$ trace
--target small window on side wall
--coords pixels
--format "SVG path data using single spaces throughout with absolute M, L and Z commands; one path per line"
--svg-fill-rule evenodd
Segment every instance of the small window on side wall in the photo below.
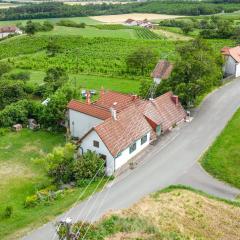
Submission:
M 99 142 L 94 140 L 93 142 L 93 146 L 97 148 L 99 148 Z
M 144 135 L 141 139 L 141 145 L 142 145 L 147 142 L 147 135 Z
M 136 150 L 136 143 L 132 144 L 129 148 L 129 152 L 130 154 Z

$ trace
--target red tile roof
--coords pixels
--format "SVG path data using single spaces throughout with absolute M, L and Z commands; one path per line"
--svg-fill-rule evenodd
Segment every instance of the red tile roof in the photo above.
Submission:
M 72 110 L 86 114 L 100 119 L 104 120 L 112 116 L 111 115 L 110 110 L 102 108 L 93 104 L 89 104 L 83 103 L 79 101 L 75 100 L 71 100 L 68 105 L 67 108 Z
M 131 23 L 135 21 L 136 20 L 130 19 L 128 19 L 124 22 L 127 23 Z
M 110 152 L 114 157 L 120 152 L 127 148 L 137 140 L 152 130 L 150 126 L 144 117 L 134 105 L 129 107 L 117 114 L 117 120 L 110 118 L 106 120 L 102 123 L 94 128 L 97 133 L 104 143 Z
M 137 105 L 138 110 L 146 117 L 152 121 L 157 125 L 160 125 L 163 121 L 163 120 L 157 109 L 150 99 L 149 101 L 143 101 L 141 104 Z
M 99 100 L 98 100 L 94 103 L 93 104 L 97 106 L 99 106 L 103 108 L 109 109 L 114 105 L 116 110 L 119 111 L 120 111 L 133 104 L 137 102 L 142 101 L 139 97 L 132 95 L 125 94 L 112 91 L 104 91 L 102 90 L 100 95 L 101 95 Z M 114 104 L 115 102 L 116 104 L 116 105 Z
M 186 117 L 186 113 L 181 104 L 179 103 L 176 105 L 173 100 L 173 96 L 174 96 L 172 92 L 168 92 L 158 97 L 153 100 L 151 100 L 154 105 L 158 111 L 162 119 L 162 130 L 165 131 L 172 127 L 175 124 L 181 121 Z
M 167 61 L 166 60 L 163 60 L 159 61 L 152 73 L 151 75 L 154 79 L 155 78 L 167 79 L 170 75 L 173 69 L 173 65 Z
M 13 33 L 17 31 L 19 29 L 17 27 L 13 26 L 2 26 L 4 27 L 0 27 L 0 33 L 5 33 L 12 32 Z
M 232 48 L 224 47 L 221 51 L 223 55 L 227 55 L 232 57 L 236 62 L 240 63 L 240 46 L 239 46 Z

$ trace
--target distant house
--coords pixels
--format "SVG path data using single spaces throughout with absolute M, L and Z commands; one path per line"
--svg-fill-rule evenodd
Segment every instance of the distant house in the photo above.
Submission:
M 80 147 L 78 152 L 83 153 L 89 150 L 97 152 L 106 162 L 106 166 L 107 174 L 110 175 L 146 147 L 153 141 L 157 139 L 163 133 L 169 130 L 174 126 L 185 119 L 186 114 L 183 108 L 179 102 L 178 97 L 169 92 L 157 98 L 149 100 L 144 100 L 134 95 L 123 94 L 111 91 L 106 91 L 102 90 L 98 101 L 91 103 L 88 99 L 86 103 L 75 100 L 68 103 L 69 125 L 71 136 L 79 139 Z
M 124 23 L 124 25 L 129 26 L 138 26 L 146 28 L 151 28 L 153 27 L 152 23 L 147 20 L 148 19 L 143 20 L 139 20 L 127 19 Z
M 152 27 L 153 29 L 153 24 L 149 21 L 146 19 L 142 20 L 144 21 L 138 20 L 140 21 L 136 21 L 138 22 L 138 26 L 151 29 Z
M 173 69 L 173 65 L 167 61 L 165 60 L 160 60 L 155 67 L 151 75 L 151 76 L 156 84 L 159 84 L 161 81 L 162 80 L 168 79 L 171 74 L 171 73 Z
M 0 27 L 0 38 L 4 38 L 10 35 L 11 34 L 21 34 L 23 33 L 20 29 L 15 26 L 2 26 L 4 27 Z
M 127 19 L 124 23 L 124 25 L 131 26 L 137 26 L 138 24 L 139 23 L 135 20 L 131 19 Z
M 239 46 L 232 48 L 224 47 L 221 51 L 221 52 L 225 58 L 225 61 L 223 69 L 226 76 L 230 75 L 234 75 L 235 77 L 239 77 L 240 75 L 240 46 Z

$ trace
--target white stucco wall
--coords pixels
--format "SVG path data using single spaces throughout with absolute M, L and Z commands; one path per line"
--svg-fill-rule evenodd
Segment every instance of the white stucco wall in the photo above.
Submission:
M 71 136 L 80 138 L 84 136 L 91 128 L 103 122 L 103 120 L 96 118 L 93 117 L 76 111 L 69 109 L 69 124 L 71 135 Z
M 240 76 L 240 64 L 239 62 L 236 66 L 236 72 L 235 76 L 238 77 Z
M 94 130 L 90 133 L 84 138 L 81 144 L 81 148 L 79 150 L 80 155 L 82 150 L 83 150 L 83 154 L 89 150 L 94 151 L 99 154 L 104 154 L 106 157 L 106 163 L 107 167 L 106 171 L 107 175 L 112 175 L 116 169 L 117 170 L 119 168 L 137 154 L 149 145 L 150 141 L 150 131 L 147 135 L 147 140 L 142 146 L 141 143 L 141 139 L 137 140 L 136 143 L 136 150 L 130 154 L 129 151 L 129 146 L 127 149 L 123 150 L 120 156 L 115 159 L 114 158 L 109 151 L 98 135 Z M 95 147 L 94 148 L 93 142 L 94 140 L 99 142 L 99 148 Z
M 12 33 L 0 33 L 0 38 L 2 38 L 6 37 Z
M 95 153 L 106 155 L 106 163 L 107 167 L 106 171 L 107 175 L 112 175 L 114 172 L 114 159 L 113 157 L 101 139 L 95 131 L 93 131 L 87 135 L 83 140 L 81 144 L 81 147 L 83 151 L 83 153 L 87 152 L 88 150 L 93 151 L 97 152 Z M 95 147 L 94 148 L 93 142 L 94 140 L 99 142 L 99 148 Z M 78 150 L 80 151 L 79 153 L 81 154 L 81 149 Z
M 136 142 L 136 150 L 130 154 L 129 151 L 129 147 L 126 149 L 122 151 L 121 156 L 115 159 L 115 170 L 119 168 L 129 160 L 136 155 L 146 147 L 149 145 L 150 141 L 150 133 L 148 133 L 147 136 L 147 140 L 142 146 L 141 143 L 141 139 L 138 139 Z
M 153 78 L 153 79 L 156 84 L 160 84 L 161 80 L 161 78 Z
M 230 56 L 228 56 L 225 63 L 224 70 L 225 74 L 228 75 L 235 75 L 236 73 L 236 61 Z

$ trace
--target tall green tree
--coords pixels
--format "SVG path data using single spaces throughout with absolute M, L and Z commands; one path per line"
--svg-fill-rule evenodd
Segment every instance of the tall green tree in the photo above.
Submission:
M 46 75 L 44 79 L 44 81 L 47 85 L 47 89 L 48 88 L 50 92 L 54 92 L 59 88 L 63 86 L 67 81 L 68 80 L 68 76 L 66 72 L 63 68 L 57 67 L 53 68 L 51 68 L 47 70 Z
M 183 104 L 188 107 L 192 106 L 196 103 L 196 99 L 201 95 L 210 91 L 213 87 L 221 84 L 222 74 L 222 58 L 220 53 L 216 53 L 212 47 L 204 40 L 198 38 L 187 43 L 177 48 L 178 53 L 180 57 L 175 64 L 173 72 L 169 80 L 163 82 L 164 86 L 165 87 L 161 88 L 163 86 L 161 83 L 158 89 L 158 94 L 162 94 L 162 89 L 166 89 L 171 90 L 180 97 Z
M 55 41 L 51 40 L 50 40 L 47 45 L 46 47 L 46 51 L 48 56 L 53 57 L 57 55 L 61 50 L 60 44 L 59 46 Z
M 38 30 L 36 24 L 34 23 L 30 20 L 29 21 L 28 20 L 24 29 L 26 33 L 26 34 L 30 36 L 35 34 L 37 31 Z
M 136 50 L 127 57 L 126 62 L 128 69 L 136 72 L 140 72 L 141 75 L 143 75 L 150 69 L 156 64 L 158 57 L 157 53 L 150 48 L 144 47 L 146 48 L 140 48 Z

